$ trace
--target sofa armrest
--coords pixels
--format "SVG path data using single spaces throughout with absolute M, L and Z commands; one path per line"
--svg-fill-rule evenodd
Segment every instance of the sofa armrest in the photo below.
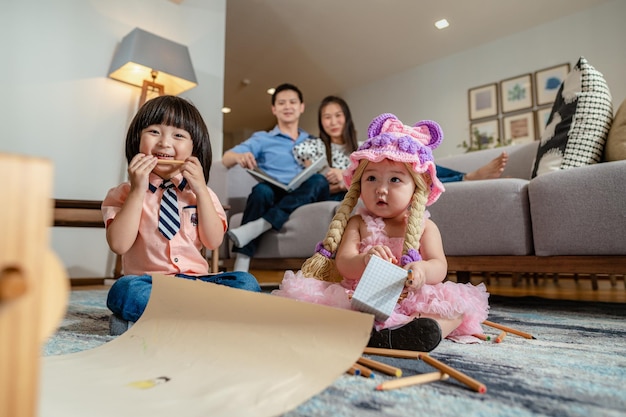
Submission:
M 529 198 L 531 210 L 533 234 L 536 254 L 541 256 L 562 255 L 626 255 L 626 161 L 616 161 L 551 172 L 538 176 L 529 183 Z

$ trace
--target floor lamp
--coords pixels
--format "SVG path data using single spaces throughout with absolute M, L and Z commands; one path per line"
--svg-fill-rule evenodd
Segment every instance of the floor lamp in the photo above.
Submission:
M 186 46 L 145 31 L 140 28 L 136 28 L 123 38 L 116 51 L 109 70 L 109 77 L 116 80 L 140 87 L 142 89 L 139 102 L 139 107 L 145 103 L 149 97 L 167 94 L 177 95 L 196 86 L 197 81 L 188 49 Z

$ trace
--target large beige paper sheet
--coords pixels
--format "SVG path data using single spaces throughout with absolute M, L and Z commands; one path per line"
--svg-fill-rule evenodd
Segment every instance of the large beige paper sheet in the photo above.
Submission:
M 107 416 L 157 417 L 214 416 L 275 416 L 292 409 L 327 387 L 358 359 L 367 343 L 373 322 L 372 315 L 295 301 L 267 294 L 253 293 L 197 281 L 154 275 L 152 294 L 144 315 L 132 328 L 118 338 L 95 349 L 67 355 L 47 357 L 43 360 L 39 417 Z

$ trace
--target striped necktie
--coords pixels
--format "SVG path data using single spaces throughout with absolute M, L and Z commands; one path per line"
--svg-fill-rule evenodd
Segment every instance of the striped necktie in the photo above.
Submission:
M 165 180 L 160 187 L 164 189 L 160 205 L 159 224 L 159 231 L 170 241 L 180 228 L 180 220 L 175 185 L 169 180 Z

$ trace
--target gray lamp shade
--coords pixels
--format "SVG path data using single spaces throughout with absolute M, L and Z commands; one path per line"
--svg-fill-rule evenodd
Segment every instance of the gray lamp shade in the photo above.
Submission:
M 196 86 L 197 81 L 187 46 L 166 39 L 138 28 L 136 28 L 125 36 L 116 51 L 109 72 L 109 77 L 129 84 L 141 87 L 144 80 L 152 81 L 152 70 L 157 72 L 155 82 L 164 86 L 165 94 L 177 95 Z

